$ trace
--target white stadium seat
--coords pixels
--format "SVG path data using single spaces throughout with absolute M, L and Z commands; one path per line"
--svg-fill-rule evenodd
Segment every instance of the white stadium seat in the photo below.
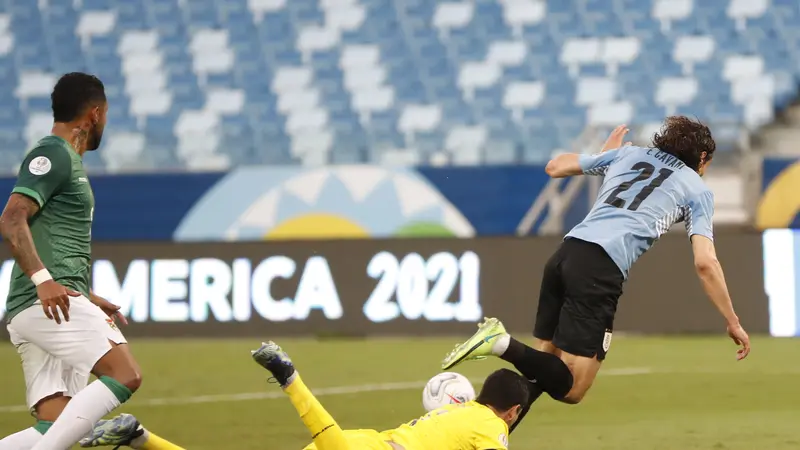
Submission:
M 447 30 L 457 28 L 462 28 L 466 26 L 472 21 L 474 13 L 474 5 L 469 2 L 451 2 L 447 3 L 438 3 L 436 7 L 433 18 L 433 26 L 441 30 Z
M 546 90 L 544 83 L 535 81 L 536 82 L 517 82 L 508 84 L 503 99 L 503 106 L 509 109 L 526 108 L 524 109 L 536 108 L 540 106 L 544 99 Z
M 405 133 L 413 133 L 419 131 L 430 131 L 436 128 L 442 120 L 442 111 L 440 106 L 436 105 L 407 105 L 402 112 L 399 120 L 398 129 Z
M 501 66 L 517 66 L 523 63 L 527 54 L 527 49 L 525 43 L 521 41 L 496 41 L 490 44 L 486 60 L 491 64 L 495 64 Z
M 311 69 L 307 67 L 280 67 L 276 72 L 272 84 L 272 90 L 277 93 L 302 89 L 308 86 L 313 77 L 313 73 Z
M 615 80 L 608 78 L 582 78 L 577 80 L 577 89 L 575 101 L 576 105 L 586 106 L 598 104 L 612 103 L 616 97 L 617 86 Z
M 364 113 L 369 112 L 387 111 L 394 104 L 395 98 L 394 89 L 387 86 L 370 89 L 360 89 L 352 94 L 352 106 L 354 110 Z
M 50 73 L 34 72 L 30 72 L 21 74 L 15 94 L 18 98 L 41 97 L 49 97 L 57 80 L 56 76 Z
M 117 50 L 119 54 L 123 55 L 131 53 L 149 53 L 155 51 L 157 48 L 159 40 L 158 33 L 154 30 L 138 30 L 134 31 L 129 31 L 125 32 L 121 35 Z
M 237 115 L 241 113 L 244 108 L 246 99 L 244 91 L 237 89 L 216 89 L 208 91 L 207 95 L 205 109 L 221 115 Z

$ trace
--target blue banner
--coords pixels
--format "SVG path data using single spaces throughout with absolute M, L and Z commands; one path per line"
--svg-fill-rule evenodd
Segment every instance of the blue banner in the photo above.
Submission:
M 782 158 L 764 158 L 761 169 L 762 181 L 760 197 L 756 212 L 756 226 L 761 229 L 782 228 L 789 228 L 796 229 L 800 228 L 800 190 L 800 162 L 795 158 L 790 159 Z
M 381 166 L 356 165 L 312 168 L 292 167 L 246 167 L 223 173 L 199 173 L 91 176 L 96 202 L 93 238 L 106 241 L 144 240 L 211 241 L 247 241 L 273 239 L 387 238 L 396 237 L 457 237 L 543 234 L 562 234 L 584 217 L 593 201 L 593 184 L 588 177 L 558 180 L 551 180 L 540 166 L 429 168 L 390 168 Z M 0 189 L 10 192 L 15 179 L 0 179 Z

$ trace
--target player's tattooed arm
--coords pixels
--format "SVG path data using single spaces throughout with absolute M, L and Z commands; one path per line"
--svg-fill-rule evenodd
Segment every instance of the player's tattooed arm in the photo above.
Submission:
M 18 193 L 12 193 L 5 208 L 0 216 L 0 234 L 6 242 L 15 260 L 25 274 L 30 277 L 35 273 L 44 268 L 35 247 L 28 222 L 40 209 L 36 201 L 29 197 Z

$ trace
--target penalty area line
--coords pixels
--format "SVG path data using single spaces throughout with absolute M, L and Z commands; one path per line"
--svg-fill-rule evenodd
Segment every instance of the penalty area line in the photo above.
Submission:
M 204 395 L 188 397 L 176 397 L 156 398 L 136 400 L 131 406 L 140 407 L 173 406 L 199 404 L 277 399 L 287 397 L 282 391 L 277 390 L 269 392 L 257 392 L 230 394 Z M 421 381 L 384 383 L 353 385 L 311 389 L 315 396 L 330 396 L 377 392 L 397 391 L 421 389 L 428 380 Z M 654 372 L 648 368 L 622 368 L 601 371 L 598 376 L 626 376 L 648 374 Z M 0 414 L 7 413 L 17 413 L 28 412 L 28 408 L 24 406 L 15 405 L 11 406 L 0 406 Z M 472 383 L 479 383 L 484 380 L 471 378 Z

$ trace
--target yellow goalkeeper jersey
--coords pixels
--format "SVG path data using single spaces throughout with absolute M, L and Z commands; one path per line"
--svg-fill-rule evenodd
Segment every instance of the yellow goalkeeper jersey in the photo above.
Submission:
M 401 445 L 407 450 L 506 450 L 508 445 L 508 425 L 501 419 L 488 407 L 472 401 L 462 404 L 452 404 L 432 411 L 418 419 L 413 420 L 395 429 L 386 431 L 381 434 L 387 439 Z

